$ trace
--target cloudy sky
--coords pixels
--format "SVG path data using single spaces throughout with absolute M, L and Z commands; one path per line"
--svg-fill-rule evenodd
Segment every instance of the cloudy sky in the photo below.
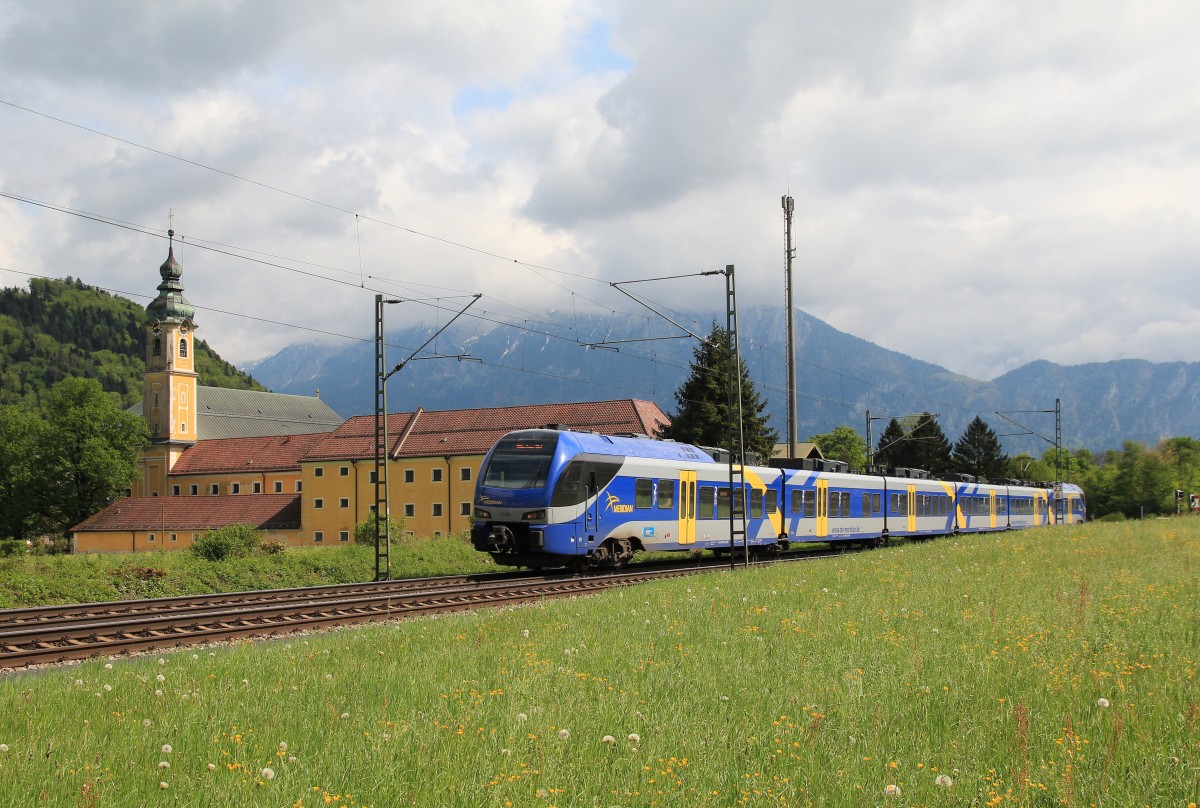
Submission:
M 796 305 L 842 330 L 976 378 L 989 378 L 1039 357 L 1068 365 L 1121 358 L 1200 362 L 1200 5 L 1190 0 L 1014 0 L 1003 2 L 740 0 L 633 2 L 590 0 L 343 2 L 236 0 L 155 2 L 0 0 L 0 193 L 0 286 L 25 286 L 29 275 L 69 276 L 124 293 L 153 294 L 171 210 L 188 298 L 199 307 L 200 332 L 225 358 L 245 363 L 297 341 L 371 335 L 375 291 L 419 301 L 388 309 L 390 318 L 442 320 L 476 292 L 488 316 L 563 322 L 578 310 L 640 311 L 607 282 L 690 274 L 735 264 L 740 305 L 781 304 L 784 273 L 783 194 L 795 197 Z M 636 287 L 657 303 L 724 316 L 721 279 L 690 278 Z

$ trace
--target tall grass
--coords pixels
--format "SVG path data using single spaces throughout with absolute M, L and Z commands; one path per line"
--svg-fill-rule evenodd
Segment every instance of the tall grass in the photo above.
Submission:
M 349 544 L 335 547 L 294 549 L 215 561 L 198 558 L 187 550 L 97 555 L 17 556 L 0 558 L 0 608 L 35 605 L 90 602 L 369 581 L 374 579 L 375 548 Z M 393 577 L 418 577 L 443 574 L 489 572 L 498 569 L 487 556 L 474 550 L 467 536 L 460 534 L 452 536 L 395 542 L 391 550 Z
M 1039 805 L 1186 806 L 1200 796 L 1200 692 L 1196 686 L 1200 520 L 1179 519 L 950 539 L 766 569 L 716 573 L 568 601 L 132 659 L 5 677 L 0 688 L 0 804 L 393 806 L 822 805 Z

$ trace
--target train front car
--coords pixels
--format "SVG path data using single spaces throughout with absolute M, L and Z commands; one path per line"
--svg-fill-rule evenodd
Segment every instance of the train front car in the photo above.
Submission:
M 534 568 L 568 566 L 578 569 L 622 566 L 640 549 L 687 549 L 689 538 L 681 528 L 679 510 L 681 497 L 695 497 L 695 482 L 686 493 L 678 483 L 686 470 L 715 465 L 711 457 L 694 446 L 633 436 L 613 436 L 565 430 L 546 429 L 511 432 L 500 440 L 485 458 L 476 487 L 472 541 L 475 549 L 489 553 L 498 564 Z

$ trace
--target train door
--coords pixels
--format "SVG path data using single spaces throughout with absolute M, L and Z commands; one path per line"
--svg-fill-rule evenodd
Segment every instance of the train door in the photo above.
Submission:
M 822 538 L 828 536 L 829 529 L 828 522 L 828 480 L 818 479 L 816 482 L 816 505 L 817 509 L 816 518 L 816 538 Z
M 910 534 L 916 532 L 916 506 L 917 502 L 916 491 L 916 486 L 913 484 L 907 484 L 907 529 Z
M 679 535 L 678 542 L 683 545 L 694 544 L 696 540 L 697 516 L 696 498 L 697 494 L 697 473 L 693 471 L 680 471 L 679 519 Z
M 997 512 L 996 493 L 994 490 L 989 492 L 989 497 L 990 527 L 994 530 L 997 526 Z

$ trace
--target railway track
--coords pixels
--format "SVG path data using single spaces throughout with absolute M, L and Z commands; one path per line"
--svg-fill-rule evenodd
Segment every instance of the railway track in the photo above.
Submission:
M 609 588 L 698 572 L 695 565 L 683 568 L 654 569 L 595 576 L 470 576 L 242 593 L 225 593 L 211 596 L 0 610 L 0 668 L 10 669 L 102 656 L 139 652 L 249 637 L 262 637 L 327 627 L 589 594 Z
M 522 573 L 458 576 L 179 597 L 0 610 L 0 669 L 12 669 L 103 656 L 141 652 L 242 638 L 286 634 L 312 629 L 590 594 L 606 589 L 730 568 L 727 561 L 703 561 L 684 564 L 647 564 L 623 571 L 583 576 L 567 573 L 531 576 Z M 808 552 L 802 558 L 823 557 L 825 552 Z

